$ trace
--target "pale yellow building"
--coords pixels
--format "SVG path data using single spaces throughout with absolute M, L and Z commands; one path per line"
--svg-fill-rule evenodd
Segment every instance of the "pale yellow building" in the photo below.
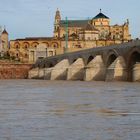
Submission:
M 34 62 L 33 56 L 30 56 L 29 58 L 29 54 L 32 55 L 30 54 L 34 55 L 38 49 L 39 48 L 40 48 L 41 51 L 41 49 L 42 48 L 38 47 L 39 45 L 43 43 L 46 47 L 46 48 L 51 49 L 55 49 L 55 55 L 62 54 L 63 52 L 63 50 L 61 50 L 60 45 L 61 47 L 60 43 L 61 43 L 60 41 L 55 39 L 52 37 L 31 37 L 33 38 L 28 38 L 12 40 L 10 42 L 10 48 L 9 52 L 11 57 L 13 56 L 14 57 L 18 60 L 20 60 L 22 62 L 30 63 Z M 47 53 L 49 53 L 49 57 L 52 53 L 51 51 Z M 30 59 L 31 58 L 33 59 Z
M 42 53 L 44 58 L 44 55 L 47 49 L 47 53 L 46 57 L 49 56 L 61 54 L 65 52 L 65 50 L 68 52 L 81 50 L 82 49 L 104 46 L 126 42 L 130 41 L 131 40 L 131 36 L 129 32 L 129 22 L 128 20 L 124 23 L 121 25 L 110 25 L 110 18 L 108 17 L 100 11 L 96 16 L 91 19 L 85 20 L 61 20 L 61 15 L 59 10 L 57 9 L 55 17 L 54 30 L 54 36 L 52 37 L 42 37 L 34 38 L 36 37 L 20 39 L 12 40 L 10 42 L 10 56 L 13 56 L 20 60 L 20 61 L 28 63 L 28 62 L 33 64 L 36 59 L 37 58 L 35 54 L 40 51 L 42 51 L 41 45 L 39 44 L 45 44 L 44 53 Z M 66 49 L 66 33 L 67 31 L 68 39 L 68 44 Z

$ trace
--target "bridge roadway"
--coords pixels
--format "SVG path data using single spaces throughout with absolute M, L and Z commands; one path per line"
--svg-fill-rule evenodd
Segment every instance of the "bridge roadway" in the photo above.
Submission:
M 140 81 L 140 40 L 133 40 L 133 41 L 126 43 L 108 46 L 104 47 L 100 47 L 82 50 L 81 51 L 73 52 L 46 58 L 41 60 L 38 60 L 30 71 L 29 74 L 29 78 L 39 79 L 56 80 L 83 80 L 88 81 L 92 80 L 99 81 Z

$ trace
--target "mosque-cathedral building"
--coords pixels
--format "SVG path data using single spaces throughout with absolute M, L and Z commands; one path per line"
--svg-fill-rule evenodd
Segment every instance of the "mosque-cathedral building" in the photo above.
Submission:
M 131 40 L 131 36 L 129 32 L 129 21 L 127 20 L 124 24 L 120 25 L 110 25 L 110 18 L 103 14 L 101 10 L 100 11 L 96 16 L 91 19 L 85 20 L 61 20 L 61 18 L 60 11 L 57 9 L 55 17 L 54 29 L 54 33 L 53 37 L 35 37 L 20 39 L 11 40 L 10 43 L 10 51 L 9 49 L 10 56 L 13 56 L 19 59 L 20 61 L 30 63 L 35 62 L 37 58 L 51 56 L 65 53 L 66 43 L 66 35 L 68 40 L 67 45 L 67 52 L 76 51 L 83 49 L 91 48 L 96 47 L 105 46 L 109 45 L 122 43 Z

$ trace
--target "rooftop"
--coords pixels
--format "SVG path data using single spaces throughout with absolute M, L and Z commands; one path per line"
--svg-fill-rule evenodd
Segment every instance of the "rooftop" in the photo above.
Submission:
M 82 30 L 91 31 L 100 31 L 96 29 L 92 24 L 88 23 Z
M 68 26 L 71 27 L 84 27 L 88 24 L 89 20 L 68 20 Z M 61 20 L 60 22 L 60 26 L 63 27 L 67 26 L 66 25 L 66 20 Z
M 101 8 L 100 11 L 100 13 L 96 15 L 93 19 L 97 19 L 102 18 L 109 19 L 109 17 L 108 17 L 101 12 Z
M 52 37 L 28 37 L 24 38 L 20 38 L 13 40 L 10 41 L 32 41 L 45 40 L 54 40 L 56 38 Z
M 8 34 L 8 33 L 4 27 L 4 29 L 2 33 L 3 34 Z

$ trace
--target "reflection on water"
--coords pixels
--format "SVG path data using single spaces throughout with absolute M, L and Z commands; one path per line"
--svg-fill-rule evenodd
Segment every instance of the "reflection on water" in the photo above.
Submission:
M 70 81 L 50 81 L 28 80 L 1 80 L 0 83 L 0 140 L 140 140 L 140 88 L 139 83 L 121 83 L 92 82 Z

